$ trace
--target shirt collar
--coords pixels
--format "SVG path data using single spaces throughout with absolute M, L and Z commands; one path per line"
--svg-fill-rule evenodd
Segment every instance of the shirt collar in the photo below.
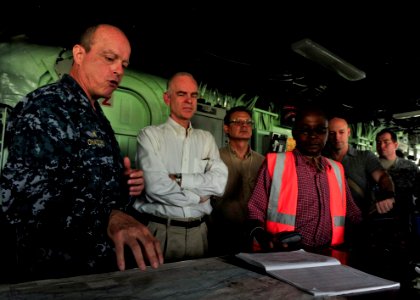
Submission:
M 238 157 L 236 152 L 231 146 L 229 142 L 228 147 L 228 148 L 230 152 L 231 153 L 236 157 Z M 251 155 L 251 148 L 249 144 L 248 147 L 247 153 L 246 153 L 244 158 L 249 158 Z
M 347 155 L 352 156 L 356 156 L 357 154 L 357 150 L 349 144 L 348 146 L 348 150 L 346 154 Z
M 60 80 L 61 83 L 73 91 L 74 94 L 80 96 L 75 96 L 71 98 L 72 100 L 70 101 L 74 101 L 79 103 L 83 106 L 87 107 L 91 107 L 90 101 L 85 92 L 74 78 L 68 74 L 64 74 Z M 97 100 L 94 104 L 96 109 L 101 108 Z
M 175 121 L 170 115 L 166 122 L 171 128 L 173 128 L 176 133 L 182 135 L 191 134 L 191 133 L 193 129 L 191 122 L 189 122 L 189 125 L 187 129 L 186 129 L 181 125 Z
M 305 155 L 302 154 L 299 150 L 295 148 L 293 151 L 295 155 L 297 165 L 306 165 L 308 161 Z M 329 168 L 328 169 L 332 167 L 327 158 L 321 155 L 320 158 L 320 163 L 323 167 L 324 169 L 327 168 Z

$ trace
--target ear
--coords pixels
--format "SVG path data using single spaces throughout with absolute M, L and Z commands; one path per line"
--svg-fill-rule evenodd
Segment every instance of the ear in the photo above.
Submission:
M 86 51 L 85 50 L 81 45 L 77 44 L 73 47 L 72 51 L 73 57 L 74 62 L 78 64 L 79 63 L 80 63 L 83 58 L 83 54 L 84 55 Z
M 164 91 L 163 98 L 165 103 L 169 106 L 170 106 L 170 97 L 167 91 L 165 93 Z
M 223 127 L 225 135 L 226 134 L 228 134 L 229 130 L 229 126 L 224 124 Z

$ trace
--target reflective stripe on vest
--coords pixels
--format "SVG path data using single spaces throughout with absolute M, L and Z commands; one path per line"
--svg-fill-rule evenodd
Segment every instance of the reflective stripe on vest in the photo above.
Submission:
M 295 159 L 293 152 L 287 152 L 285 153 L 271 153 L 267 154 L 268 172 L 272 178 L 272 182 L 268 207 L 267 212 L 267 231 L 274 233 L 285 231 L 293 231 L 295 228 L 298 187 Z M 346 196 L 344 170 L 342 165 L 328 158 L 331 168 L 327 168 L 327 176 L 329 185 L 330 203 L 330 211 L 333 225 L 332 234 L 332 245 L 340 244 L 344 242 L 344 230 L 346 207 Z

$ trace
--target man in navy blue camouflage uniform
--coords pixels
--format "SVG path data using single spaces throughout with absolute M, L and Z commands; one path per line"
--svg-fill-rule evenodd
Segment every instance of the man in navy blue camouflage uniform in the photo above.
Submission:
M 82 37 L 80 43 L 73 47 L 74 62 L 69 75 L 64 75 L 59 82 L 42 87 L 28 94 L 14 109 L 7 124 L 9 155 L 0 180 L 1 187 L 0 192 L 3 217 L 16 234 L 17 280 L 23 280 L 60 277 L 109 271 L 126 268 L 124 246 L 130 247 L 138 267 L 145 270 L 145 260 L 155 268 L 164 262 L 159 243 L 145 226 L 124 212 L 131 203 L 129 195 L 139 195 L 144 187 L 142 170 L 131 170 L 129 158 L 122 158 L 114 133 L 97 100 L 101 98 L 110 98 L 113 91 L 117 88 L 128 65 L 131 49 L 129 41 L 123 32 L 114 26 L 102 24 L 88 29 Z

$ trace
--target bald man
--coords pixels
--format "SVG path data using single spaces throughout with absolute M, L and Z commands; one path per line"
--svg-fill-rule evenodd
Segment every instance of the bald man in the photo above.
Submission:
M 351 131 L 346 119 L 335 117 L 329 120 L 328 131 L 328 145 L 325 150 L 324 155 L 342 163 L 352 194 L 353 198 L 365 217 L 370 214 L 375 212 L 382 214 L 389 212 L 393 207 L 395 201 L 394 197 L 395 193 L 393 181 L 373 152 L 366 150 L 360 150 L 356 149 L 349 144 L 349 139 L 351 135 Z M 374 203 L 372 203 L 371 191 L 373 184 L 377 184 L 379 191 L 379 199 Z

